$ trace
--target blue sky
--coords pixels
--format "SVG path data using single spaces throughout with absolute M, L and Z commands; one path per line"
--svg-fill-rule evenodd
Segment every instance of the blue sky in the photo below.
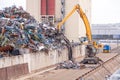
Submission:
M 92 19 L 91 19 L 93 24 L 103 24 L 106 23 L 104 24 L 111 23 L 120 23 L 120 0 L 91 0 L 92 2 Z M 15 5 L 19 6 L 23 6 L 24 9 L 26 9 L 26 8 L 25 4 L 26 6 L 26 0 L 0 0 L 0 9 L 1 9 L 7 6 L 7 7 L 15 4 Z

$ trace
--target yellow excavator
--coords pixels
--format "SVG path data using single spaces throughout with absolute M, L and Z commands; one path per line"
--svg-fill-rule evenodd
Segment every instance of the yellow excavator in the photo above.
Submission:
M 77 11 L 80 16 L 81 19 L 82 17 L 83 23 L 84 21 L 86 31 L 86 35 L 88 39 L 88 42 L 86 46 L 86 50 L 85 57 L 82 62 L 82 63 L 86 64 L 84 63 L 89 63 L 94 64 L 98 63 L 100 59 L 97 57 L 96 58 L 97 49 L 102 47 L 102 45 L 98 45 L 95 41 L 92 40 L 92 35 L 90 25 L 88 19 L 86 15 L 81 8 L 79 4 L 78 4 L 76 5 L 75 5 L 73 9 L 71 11 L 62 21 L 58 23 L 57 28 L 60 33 L 61 31 L 61 27 L 70 16 L 76 11 Z

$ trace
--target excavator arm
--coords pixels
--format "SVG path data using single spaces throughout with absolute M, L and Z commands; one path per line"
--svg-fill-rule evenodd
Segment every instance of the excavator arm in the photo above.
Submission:
M 85 56 L 86 56 L 83 61 L 83 63 L 90 63 L 88 62 L 93 63 L 98 63 L 99 60 L 100 59 L 95 56 L 98 48 L 99 48 L 97 44 L 97 43 L 92 40 L 92 36 L 91 31 L 90 24 L 86 15 L 83 11 L 79 5 L 80 4 L 75 5 L 74 7 L 68 15 L 59 23 L 58 22 L 57 28 L 60 33 L 61 27 L 65 22 L 66 21 L 67 21 L 70 16 L 76 11 L 77 11 L 81 19 L 82 19 L 85 26 L 86 31 L 86 35 L 88 39 L 88 43 L 86 48 L 87 52 Z
M 97 49 L 98 47 L 97 43 L 94 41 L 92 41 L 92 35 L 91 31 L 90 24 L 86 15 L 83 11 L 79 4 L 75 5 L 74 7 L 68 15 L 59 23 L 58 22 L 57 28 L 59 32 L 61 30 L 61 26 L 65 23 L 74 12 L 77 11 L 80 17 L 83 21 L 85 26 L 86 31 L 86 35 L 88 39 L 88 42 L 91 44 Z M 100 45 L 99 44 L 99 46 L 100 46 Z

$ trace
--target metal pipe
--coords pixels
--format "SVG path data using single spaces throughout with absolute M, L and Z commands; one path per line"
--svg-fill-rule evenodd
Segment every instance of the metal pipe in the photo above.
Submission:
M 61 0 L 62 7 L 61 10 L 63 9 L 62 18 L 62 20 L 65 16 L 65 0 Z M 64 34 L 65 32 L 65 22 L 62 26 L 62 30 L 61 30 Z

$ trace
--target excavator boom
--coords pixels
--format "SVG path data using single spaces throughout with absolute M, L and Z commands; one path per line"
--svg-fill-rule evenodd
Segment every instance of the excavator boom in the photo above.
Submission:
M 61 27 L 65 22 L 65 20 L 66 22 L 68 18 L 76 11 L 77 11 L 80 17 L 83 21 L 84 25 L 85 23 L 86 35 L 88 39 L 88 43 L 86 47 L 86 48 L 87 54 L 86 52 L 85 57 L 82 62 L 83 63 L 94 63 L 94 64 L 98 63 L 99 59 L 100 58 L 96 57 L 96 53 L 98 48 L 98 45 L 96 44 L 97 43 L 92 40 L 92 36 L 91 31 L 90 24 L 86 15 L 83 11 L 79 5 L 78 3 L 75 7 L 74 5 L 74 7 L 68 15 L 59 23 L 58 22 L 57 28 L 59 32 L 61 28 Z
M 82 19 L 85 25 L 86 31 L 86 35 L 88 38 L 89 42 L 93 41 L 92 40 L 92 37 L 91 32 L 90 25 L 87 17 L 80 6 L 79 5 L 78 3 L 75 7 L 74 5 L 74 7 L 68 15 L 59 23 L 58 22 L 57 28 L 60 32 L 61 27 L 68 19 L 76 10 L 79 14 L 79 15 Z

